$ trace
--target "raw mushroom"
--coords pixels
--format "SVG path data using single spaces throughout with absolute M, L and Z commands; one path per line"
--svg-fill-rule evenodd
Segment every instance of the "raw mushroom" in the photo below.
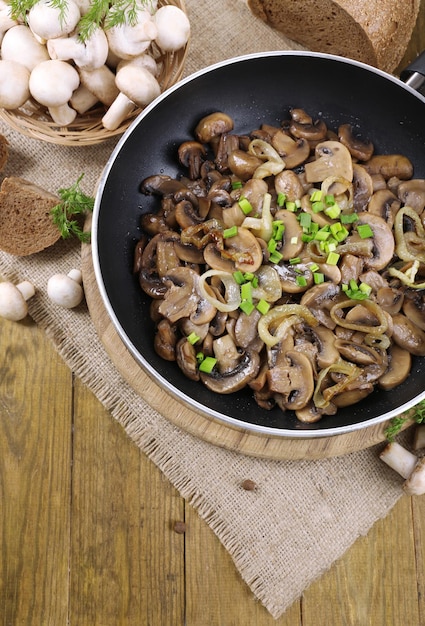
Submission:
M 43 44 L 48 40 L 66 35 L 74 31 L 81 17 L 80 10 L 77 4 L 71 0 L 67 0 L 66 5 L 66 9 L 62 10 L 60 6 L 47 0 L 38 0 L 32 7 L 28 13 L 27 17 L 29 27 L 39 41 Z
M 16 109 L 23 105 L 27 101 L 30 96 L 29 85 L 30 72 L 25 66 L 18 62 L 7 60 L 0 60 L 0 107 L 6 109 Z
M 102 119 L 103 126 L 109 130 L 115 130 L 125 118 L 136 106 L 143 107 L 147 105 L 160 95 L 161 89 L 157 79 L 146 68 L 134 66 L 130 64 L 121 68 L 116 75 L 116 84 L 120 92 Z
M 157 27 L 150 13 L 146 10 L 138 9 L 136 13 L 137 18 L 134 22 L 120 25 L 112 26 L 105 31 L 108 40 L 110 51 L 121 59 L 131 59 L 140 55 L 147 50 L 157 35 Z
M 154 19 L 157 29 L 157 33 L 155 40 L 159 47 L 166 52 L 171 52 L 181 49 L 188 41 L 190 33 L 190 23 L 188 18 L 184 12 L 178 7 L 170 5 L 166 5 L 159 8 L 154 15 Z
M 78 69 L 81 83 L 80 87 L 82 86 L 93 95 L 92 102 L 93 102 L 92 107 L 97 100 L 108 106 L 112 104 L 119 94 L 119 90 L 115 82 L 115 75 L 106 64 L 91 71 L 81 68 Z M 78 88 L 71 98 L 70 102 L 72 104 Z
M 28 312 L 27 300 L 34 296 L 35 292 L 34 286 L 29 281 L 24 281 L 15 286 L 14 284 L 8 281 L 0 282 L 0 316 L 11 321 L 18 321 L 24 319 Z
M 52 118 L 58 125 L 65 126 L 71 124 L 78 113 L 70 107 L 68 103 L 74 90 L 79 86 L 80 82 L 79 76 L 77 70 L 68 63 L 64 61 L 56 60 L 49 60 L 38 64 L 31 73 L 29 85 L 31 95 L 41 104 L 47 107 Z
M 66 308 L 73 308 L 79 305 L 83 298 L 84 293 L 81 285 L 82 281 L 82 274 L 80 270 L 74 269 L 67 274 L 55 274 L 49 278 L 47 286 L 47 293 L 52 302 Z
M 4 2 L 0 2 L 0 43 L 6 31 L 13 27 L 13 26 L 18 25 L 18 21 L 11 17 L 12 10 L 9 4 Z
M 409 495 L 421 495 L 425 493 L 425 457 L 420 459 L 415 455 L 396 442 L 390 442 L 380 454 L 380 459 L 386 463 L 390 467 L 402 476 L 406 480 L 403 486 L 404 491 Z
M 83 42 L 77 33 L 69 37 L 62 37 L 51 39 L 47 42 L 47 48 L 51 59 L 64 60 L 62 61 L 73 60 L 78 67 L 91 71 L 102 67 L 106 62 L 108 54 L 108 42 L 104 30 L 100 28 L 96 28 L 87 40 Z
M 35 66 L 44 61 L 49 60 L 49 55 L 46 47 L 38 42 L 28 27 L 24 25 L 18 25 L 9 29 L 4 35 L 1 47 L 1 58 L 4 60 L 9 60 L 21 63 L 31 71 Z

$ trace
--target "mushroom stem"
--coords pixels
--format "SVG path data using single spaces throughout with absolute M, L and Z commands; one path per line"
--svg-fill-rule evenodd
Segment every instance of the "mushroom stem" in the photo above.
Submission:
M 380 454 L 380 459 L 386 463 L 390 467 L 404 478 L 407 479 L 412 473 L 417 463 L 418 459 L 415 455 L 407 450 L 397 442 L 390 442 Z
M 420 450 L 424 448 L 425 448 L 425 424 L 418 424 L 415 429 L 413 444 L 413 449 L 416 451 Z
M 21 293 L 25 301 L 29 300 L 29 299 L 35 295 L 35 289 L 33 285 L 33 284 L 28 281 L 23 281 L 17 285 L 16 286 L 16 287 Z

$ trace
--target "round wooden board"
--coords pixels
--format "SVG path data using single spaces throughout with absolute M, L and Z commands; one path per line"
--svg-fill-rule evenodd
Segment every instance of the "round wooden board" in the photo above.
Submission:
M 92 260 L 91 245 L 82 244 L 82 267 L 85 295 L 91 317 L 99 337 L 113 363 L 124 379 L 149 405 L 178 427 L 212 444 L 255 457 L 279 460 L 323 459 L 342 455 L 368 448 L 385 440 L 384 432 L 388 422 L 383 423 L 341 435 L 308 439 L 276 437 L 255 433 L 245 429 L 233 428 L 228 425 L 198 413 L 169 394 L 150 377 L 135 360 L 124 344 L 117 332 L 107 312 L 97 286 Z

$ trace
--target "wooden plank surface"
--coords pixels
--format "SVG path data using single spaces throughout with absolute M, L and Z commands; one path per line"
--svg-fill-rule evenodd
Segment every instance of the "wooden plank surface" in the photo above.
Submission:
M 425 499 L 403 497 L 386 518 L 379 521 L 277 621 L 257 602 L 237 572 L 230 557 L 213 533 L 149 460 L 136 447 L 88 389 L 73 377 L 41 330 L 29 321 L 17 324 L 0 320 L 0 625 L 5 626 L 265 626 L 420 626 L 425 623 L 425 592 L 424 567 L 425 547 Z M 174 532 L 175 521 L 186 522 L 186 534 Z
M 277 621 L 254 598 L 236 571 L 230 557 L 209 528 L 187 504 L 153 464 L 128 440 L 127 436 L 96 399 L 70 372 L 41 330 L 28 320 L 16 324 L 0 320 L 0 626 L 393 626 L 421 626 L 425 624 L 425 499 L 403 497 L 386 518 L 379 521 Z M 411 61 L 425 46 L 425 2 L 405 61 Z M 174 522 L 185 521 L 186 534 L 175 533 Z

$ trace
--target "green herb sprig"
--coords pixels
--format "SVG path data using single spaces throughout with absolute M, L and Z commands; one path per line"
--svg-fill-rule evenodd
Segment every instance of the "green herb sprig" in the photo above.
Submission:
M 126 24 L 133 25 L 137 23 L 137 17 L 138 11 L 142 8 L 152 11 L 152 0 L 91 0 L 90 6 L 88 10 L 81 18 L 77 26 L 80 39 L 84 42 L 90 37 L 95 29 L 99 27 L 105 29 Z M 26 22 L 28 13 L 39 0 L 10 0 L 11 12 L 13 18 Z M 61 22 L 65 18 L 67 10 L 67 0 L 51 0 L 51 6 L 59 8 Z
M 425 422 L 425 400 L 421 400 L 413 409 L 414 413 L 412 414 L 397 416 L 392 418 L 388 426 L 385 431 L 385 436 L 389 442 L 393 442 L 395 438 L 399 433 L 402 429 L 406 422 L 414 420 L 413 421 L 418 424 L 421 424 Z
M 82 243 L 90 243 L 91 232 L 84 232 L 75 216 L 80 215 L 85 215 L 93 211 L 94 205 L 94 198 L 85 194 L 81 189 L 80 184 L 84 174 L 81 174 L 77 181 L 71 187 L 61 189 L 57 192 L 62 201 L 51 210 L 51 214 L 53 222 L 58 228 L 64 240 L 72 236 L 77 237 Z

